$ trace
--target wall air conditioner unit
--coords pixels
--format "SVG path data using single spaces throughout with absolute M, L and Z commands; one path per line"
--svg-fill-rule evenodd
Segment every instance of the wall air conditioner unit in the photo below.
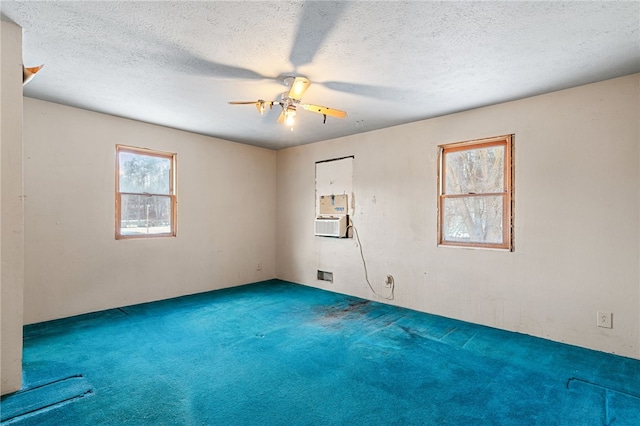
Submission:
M 348 215 L 337 217 L 317 217 L 315 220 L 315 236 L 322 236 L 342 238 L 347 238 Z

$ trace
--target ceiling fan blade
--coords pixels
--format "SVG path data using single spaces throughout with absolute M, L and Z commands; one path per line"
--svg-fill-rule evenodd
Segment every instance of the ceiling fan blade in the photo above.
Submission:
M 285 119 L 285 115 L 283 110 L 282 112 L 278 118 L 277 123 L 280 124 L 284 123 Z
M 258 104 L 260 103 L 259 99 L 258 101 L 229 101 L 228 104 L 237 105 L 243 105 L 254 104 Z
M 289 60 L 296 69 L 304 65 L 311 64 L 318 51 L 326 39 L 332 32 L 343 15 L 349 6 L 346 2 L 335 1 L 329 2 L 318 2 L 306 1 L 301 4 L 302 12 L 299 20 L 294 42 L 290 53 Z
M 291 86 L 288 96 L 293 99 L 300 100 L 310 85 L 311 83 L 307 78 L 303 77 L 295 77 L 295 79 Z
M 376 85 L 370 85 L 355 83 L 332 81 L 327 81 L 323 82 L 315 82 L 330 89 L 342 92 L 384 100 L 411 100 L 415 95 L 415 91 L 404 88 L 400 88 Z
M 308 111 L 315 112 L 321 114 L 338 118 L 346 118 L 347 114 L 345 111 L 343 111 L 326 107 L 315 105 L 302 104 L 301 107 Z
M 279 102 L 270 101 L 266 101 L 262 99 L 260 99 L 256 101 L 229 101 L 228 103 L 232 105 L 247 105 L 254 104 L 256 107 L 259 113 L 262 114 L 266 111 L 267 105 L 271 110 L 273 106 L 273 105 L 278 103 Z

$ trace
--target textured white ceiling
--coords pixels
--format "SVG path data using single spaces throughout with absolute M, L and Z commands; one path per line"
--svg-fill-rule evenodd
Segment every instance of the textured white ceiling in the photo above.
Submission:
M 408 2 L 212 1 L 132 2 L 1 1 L 1 13 L 24 28 L 24 63 L 29 66 L 45 63 L 43 70 L 24 88 L 27 96 L 231 140 L 275 149 L 358 133 L 639 72 L 640 68 L 640 2 Z M 324 125 L 321 115 L 300 110 L 294 132 L 275 122 L 280 112 L 275 108 L 261 116 L 253 106 L 230 106 L 226 101 L 275 100 L 286 88 L 281 80 L 288 75 L 304 75 L 313 82 L 302 101 L 348 111 L 347 119 L 328 118 Z

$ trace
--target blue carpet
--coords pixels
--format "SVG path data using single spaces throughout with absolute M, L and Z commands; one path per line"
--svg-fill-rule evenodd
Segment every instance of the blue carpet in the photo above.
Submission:
M 1 398 L 2 425 L 21 425 L 418 425 L 433 424 L 472 425 L 640 425 L 640 361 L 489 328 L 279 281 L 272 281 L 26 326 L 24 344 L 24 390 Z

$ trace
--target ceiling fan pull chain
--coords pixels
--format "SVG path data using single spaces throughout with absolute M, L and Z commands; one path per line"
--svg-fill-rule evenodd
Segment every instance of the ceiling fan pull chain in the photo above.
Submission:
M 323 120 L 323 124 L 326 124 L 327 115 L 325 114 L 323 114 L 324 119 Z

